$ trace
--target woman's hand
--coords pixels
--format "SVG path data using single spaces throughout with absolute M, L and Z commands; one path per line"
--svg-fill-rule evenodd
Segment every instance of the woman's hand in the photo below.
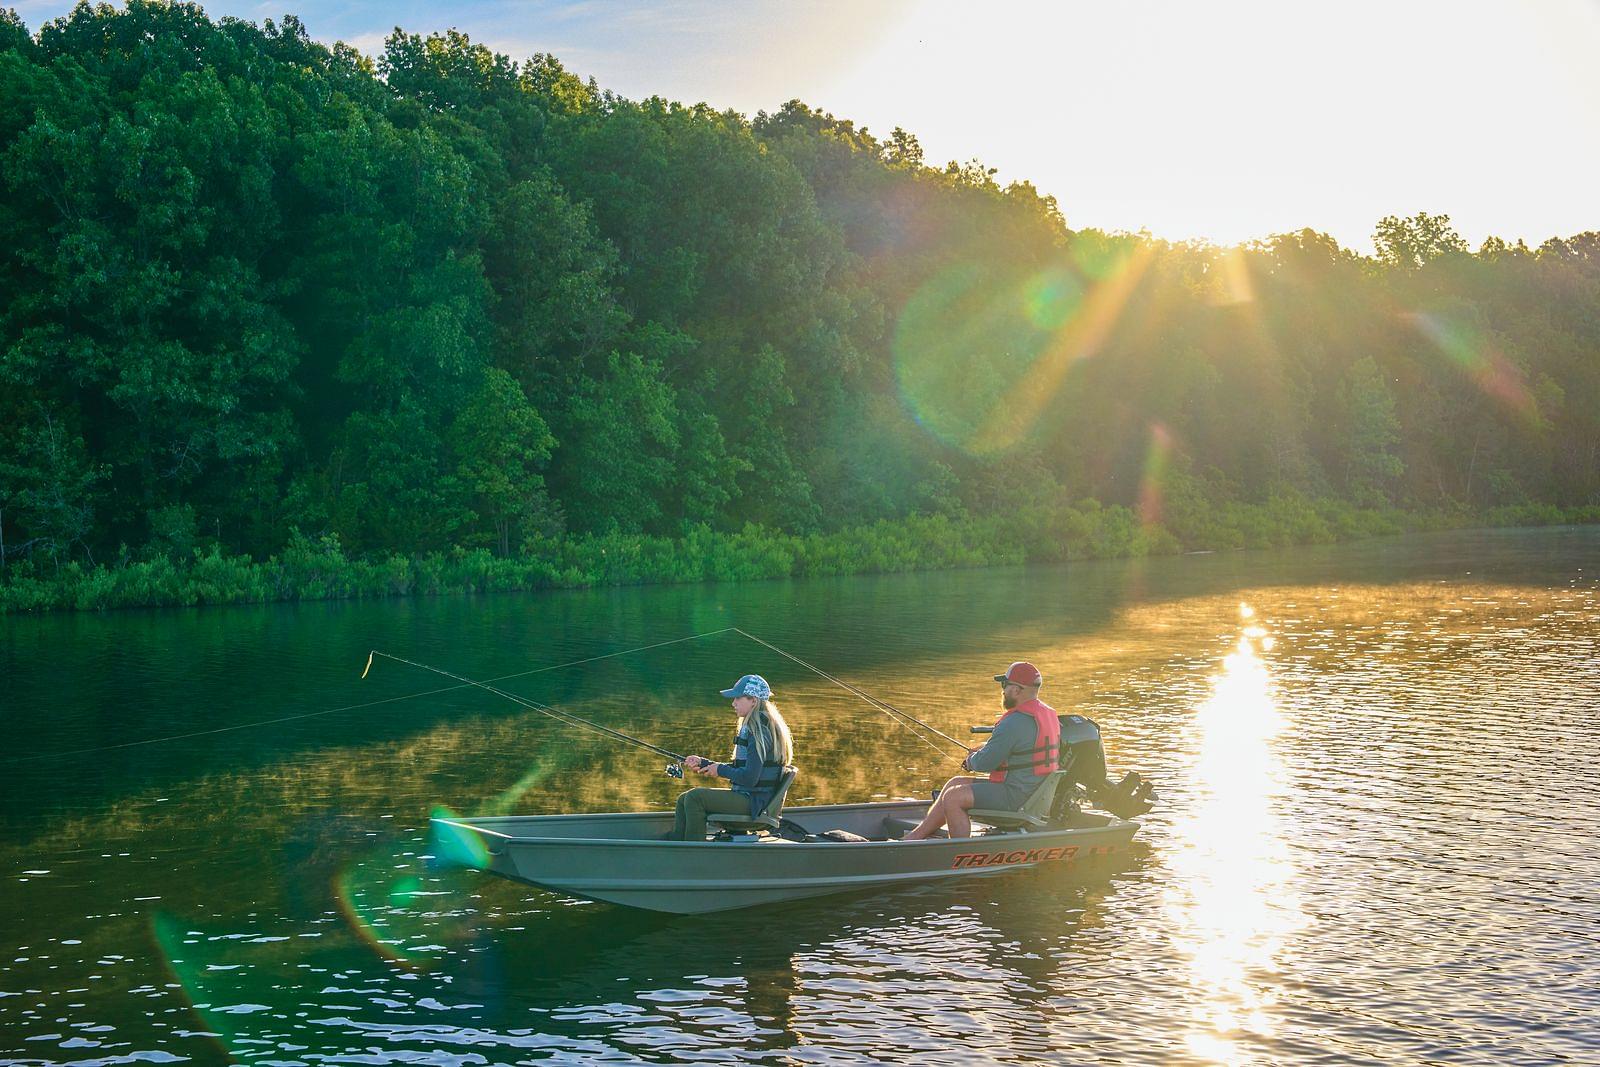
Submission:
M 685 758 L 684 764 L 691 770 L 704 776 L 716 776 L 716 764 L 702 756 L 692 755 Z

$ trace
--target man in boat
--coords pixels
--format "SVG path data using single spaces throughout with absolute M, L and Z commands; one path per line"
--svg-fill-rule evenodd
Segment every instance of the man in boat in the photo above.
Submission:
M 1037 698 L 1043 681 L 1040 671 L 1030 662 L 1018 661 L 993 679 L 1001 685 L 1003 710 L 986 745 L 968 755 L 961 766 L 968 771 L 989 772 L 987 778 L 955 777 L 947 782 L 919 825 L 903 836 L 902 840 L 923 840 L 944 826 L 952 838 L 970 837 L 969 809 L 1020 810 L 1043 779 L 1059 768 L 1061 732 L 1057 713 Z

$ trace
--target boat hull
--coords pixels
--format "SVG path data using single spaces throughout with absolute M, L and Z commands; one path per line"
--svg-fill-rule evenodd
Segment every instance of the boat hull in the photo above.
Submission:
M 926 801 L 788 808 L 784 818 L 814 834 L 837 828 L 872 839 L 861 842 L 797 842 L 771 837 L 699 842 L 663 841 L 658 838 L 672 826 L 672 813 L 613 814 L 433 820 L 441 833 L 476 839 L 482 867 L 492 873 L 564 894 L 659 912 L 690 915 L 852 892 L 870 891 L 1041 866 L 1070 868 L 1125 852 L 1139 827 L 1137 822 L 1088 815 L 1072 828 L 1005 832 L 977 825 L 974 837 L 904 842 L 889 837 L 916 822 L 927 809 Z

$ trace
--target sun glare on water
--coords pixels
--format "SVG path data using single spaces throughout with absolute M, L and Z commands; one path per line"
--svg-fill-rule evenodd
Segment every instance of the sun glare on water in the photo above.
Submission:
M 1281 968 L 1284 943 L 1304 922 L 1295 891 L 1296 873 L 1278 829 L 1281 800 L 1287 787 L 1273 741 L 1290 726 L 1277 709 L 1270 670 L 1260 653 L 1270 649 L 1271 638 L 1249 605 L 1242 604 L 1240 635 L 1213 678 L 1210 696 L 1195 709 L 1191 753 L 1196 794 L 1174 827 L 1176 853 L 1169 859 L 1173 874 L 1167 903 L 1180 951 L 1187 957 L 1193 993 L 1193 1027 L 1187 1039 L 1191 1052 L 1210 1061 L 1232 1064 L 1252 1062 L 1247 1041 L 1274 1033 L 1276 996 L 1262 977 Z

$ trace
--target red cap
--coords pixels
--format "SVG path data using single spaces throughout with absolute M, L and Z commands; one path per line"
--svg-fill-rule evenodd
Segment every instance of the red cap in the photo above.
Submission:
M 1024 661 L 1013 662 L 1004 674 L 994 676 L 994 681 L 1004 684 L 1008 682 L 1027 687 L 1038 686 L 1042 684 L 1042 676 L 1039 670 L 1031 663 Z

